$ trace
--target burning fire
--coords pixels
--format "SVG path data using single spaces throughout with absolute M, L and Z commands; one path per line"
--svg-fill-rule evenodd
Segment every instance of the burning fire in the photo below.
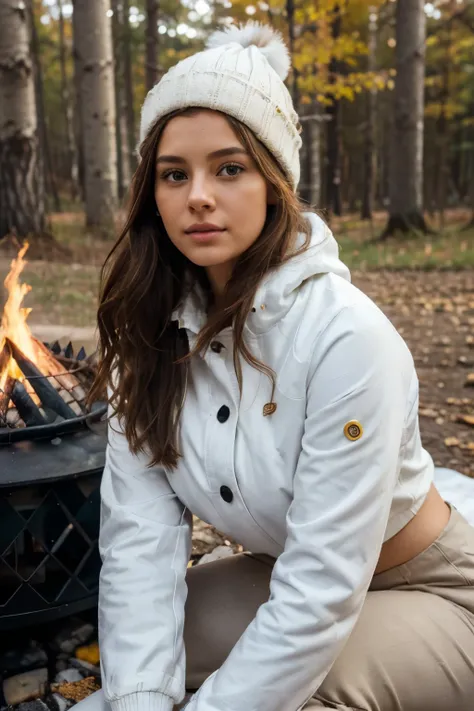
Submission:
M 64 370 L 33 336 L 26 322 L 32 309 L 22 306 L 23 299 L 32 287 L 20 282 L 19 278 L 26 264 L 24 256 L 30 245 L 26 242 L 20 250 L 16 259 L 12 261 L 10 271 L 4 282 L 8 295 L 4 307 L 0 325 L 0 390 L 4 390 L 8 378 L 22 382 L 26 379 L 10 351 L 9 342 L 13 343 L 20 351 L 46 375 L 54 375 Z M 29 383 L 25 383 L 26 389 L 31 390 Z
M 13 341 L 27 357 L 35 363 L 36 357 L 33 338 L 26 322 L 31 309 L 22 307 L 21 305 L 26 294 L 31 290 L 31 286 L 19 283 L 19 277 L 25 266 L 24 256 L 29 246 L 26 241 L 18 255 L 11 263 L 11 269 L 4 282 L 8 295 L 4 308 L 0 328 L 0 354 L 6 345 L 6 337 Z M 11 355 L 0 370 L 0 389 L 4 388 L 8 376 L 21 381 L 24 376 Z

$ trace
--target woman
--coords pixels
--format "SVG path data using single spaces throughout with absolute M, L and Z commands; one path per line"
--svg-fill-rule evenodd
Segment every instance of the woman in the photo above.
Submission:
M 179 63 L 149 92 L 142 111 L 140 164 L 135 175 L 128 221 L 106 265 L 99 314 L 102 357 L 95 393 L 108 384 L 111 413 L 107 459 L 102 482 L 101 574 L 99 624 L 104 690 L 82 703 L 122 711 L 165 711 L 182 702 L 186 690 L 198 690 L 185 707 L 191 711 L 298 711 L 308 700 L 313 707 L 375 711 L 469 711 L 474 693 L 474 530 L 444 502 L 432 484 L 433 462 L 421 445 L 418 424 L 418 386 L 412 358 L 404 342 L 380 310 L 350 282 L 331 232 L 316 215 L 302 212 L 295 193 L 299 177 L 300 128 L 284 81 L 290 65 L 282 39 L 268 28 L 253 24 L 214 35 L 207 50 Z M 187 570 L 191 544 L 192 513 L 218 527 L 253 551 Z

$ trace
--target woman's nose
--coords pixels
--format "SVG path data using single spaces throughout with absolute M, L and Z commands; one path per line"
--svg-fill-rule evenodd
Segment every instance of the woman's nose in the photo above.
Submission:
M 194 210 L 213 209 L 215 206 L 215 199 L 211 188 L 208 181 L 202 179 L 194 180 L 191 184 L 188 199 L 188 205 L 190 209 Z

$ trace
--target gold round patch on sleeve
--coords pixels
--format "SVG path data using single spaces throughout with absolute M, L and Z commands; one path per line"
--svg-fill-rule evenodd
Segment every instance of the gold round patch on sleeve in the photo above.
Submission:
M 363 432 L 363 428 L 360 422 L 356 421 L 357 420 L 353 420 L 346 423 L 344 427 L 344 433 L 347 438 L 352 441 L 359 440 L 362 436 Z

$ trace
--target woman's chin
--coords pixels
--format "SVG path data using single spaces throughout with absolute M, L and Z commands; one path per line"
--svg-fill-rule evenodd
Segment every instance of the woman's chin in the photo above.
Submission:
M 186 255 L 191 262 L 197 266 L 205 268 L 219 267 L 235 260 L 235 255 L 224 253 L 220 250 L 209 248 L 205 249 L 193 250 Z

